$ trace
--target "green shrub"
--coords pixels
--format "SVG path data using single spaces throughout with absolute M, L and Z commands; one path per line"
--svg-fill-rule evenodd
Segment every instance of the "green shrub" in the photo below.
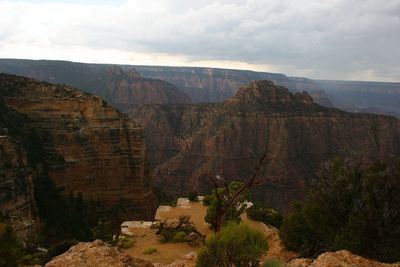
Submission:
M 158 225 L 158 229 L 156 234 L 160 236 L 160 241 L 164 243 L 167 242 L 179 242 L 192 241 L 187 239 L 187 236 L 192 233 L 195 233 L 198 237 L 198 239 L 204 240 L 204 238 L 197 230 L 194 225 L 190 220 L 190 216 L 180 216 L 177 222 L 168 220 L 160 222 Z
M 23 257 L 22 258 L 20 262 L 21 264 L 26 265 L 44 265 L 48 260 L 47 253 L 43 252 L 35 252 L 37 253 L 28 254 Z
M 189 201 L 193 202 L 197 202 L 198 200 L 198 193 L 196 192 L 190 192 L 188 196 Z
M 215 196 L 211 195 L 208 195 L 204 196 L 204 197 L 202 202 L 204 206 L 208 206 L 211 205 L 212 202 L 215 198 Z
M 19 259 L 24 255 L 24 249 L 20 241 L 16 237 L 10 225 L 0 222 L 0 267 L 9 267 L 18 266 Z
M 131 238 L 125 237 L 123 237 L 119 239 L 117 244 L 118 248 L 124 249 L 128 249 L 132 247 L 135 243 L 135 241 Z
M 153 247 L 151 247 L 147 249 L 143 252 L 143 254 L 148 255 L 150 255 L 159 251 L 155 248 Z
M 301 252 L 305 256 L 311 256 L 326 251 L 333 251 L 346 249 L 356 254 L 387 262 L 396 262 L 400 260 L 400 224 L 398 223 L 400 202 L 400 159 L 389 162 L 389 166 L 379 162 L 367 168 L 361 168 L 359 164 L 344 161 L 339 158 L 330 162 L 320 174 L 319 183 L 313 186 L 304 203 L 295 205 L 295 211 L 284 220 L 280 233 L 281 239 L 287 248 Z
M 181 242 L 185 242 L 187 239 L 187 234 L 185 232 L 181 231 L 180 231 L 176 233 L 172 239 L 172 242 L 177 243 Z
M 262 266 L 263 267 L 287 267 L 287 264 L 278 259 L 270 259 L 266 261 Z
M 227 192 L 225 191 L 228 190 L 230 195 L 234 195 L 237 190 L 243 185 L 241 182 L 234 181 L 229 184 L 228 188 L 218 188 L 216 193 L 214 189 L 213 195 L 207 198 L 205 197 L 208 208 L 205 217 L 205 221 L 210 224 L 214 230 L 216 225 L 217 208 L 218 206 L 223 207 L 227 202 L 227 200 L 221 197 L 219 201 L 216 194 L 223 195 Z M 227 211 L 224 218 L 224 224 L 227 224 L 231 222 L 240 223 L 241 221 L 241 215 L 245 209 L 244 201 L 246 200 L 242 197 L 237 200 Z M 203 202 L 204 204 L 204 199 Z
M 254 204 L 253 206 L 246 210 L 247 214 L 250 219 L 263 222 L 264 224 L 271 225 L 279 229 L 281 227 L 283 220 L 283 216 L 278 212 L 271 208 L 268 208 L 260 204 Z
M 222 267 L 241 266 L 258 266 L 260 259 L 266 252 L 268 248 L 267 241 L 263 233 L 244 224 L 229 224 L 219 232 L 208 239 L 204 248 L 200 251 L 196 261 L 196 267 Z

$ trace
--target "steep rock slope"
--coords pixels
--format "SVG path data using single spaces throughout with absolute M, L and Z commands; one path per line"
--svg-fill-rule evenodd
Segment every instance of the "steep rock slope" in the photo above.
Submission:
M 156 207 L 156 200 L 152 192 L 150 180 L 145 170 L 146 153 L 142 129 L 122 114 L 110 106 L 100 98 L 67 86 L 49 84 L 26 78 L 10 75 L 0 74 L 0 88 L 6 106 L 25 117 L 24 125 L 40 133 L 40 145 L 44 150 L 44 165 L 49 177 L 60 191 L 64 195 L 81 193 L 84 199 L 101 203 L 106 207 L 121 206 L 125 208 L 123 219 L 153 219 Z
M 142 77 L 135 69 L 129 68 L 124 71 L 119 67 L 115 65 L 91 64 L 77 63 L 62 61 L 42 61 L 24 60 L 0 59 L 0 72 L 8 73 L 25 76 L 53 83 L 63 83 L 103 97 L 113 106 L 118 108 L 123 111 L 127 109 L 145 104 L 153 103 L 157 104 L 178 103 L 190 103 L 191 99 L 188 95 L 181 91 L 173 85 L 164 81 Z
M 305 93 L 291 94 L 285 87 L 278 87 L 269 81 L 259 81 L 240 88 L 235 96 L 220 104 L 178 105 L 173 106 L 161 105 L 151 105 L 140 108 L 131 112 L 131 116 L 138 119 L 143 125 L 148 142 L 149 155 L 153 166 L 157 186 L 170 195 L 184 195 L 191 191 L 205 192 L 210 189 L 207 176 L 218 174 L 229 179 L 240 179 L 252 174 L 258 157 L 266 152 L 268 160 L 261 178 L 264 184 L 256 188 L 255 196 L 260 200 L 282 209 L 287 209 L 291 200 L 303 197 L 308 182 L 315 177 L 315 173 L 323 162 L 337 156 L 358 158 L 368 161 L 400 155 L 400 122 L 397 118 L 368 114 L 353 114 L 334 109 L 330 109 L 314 104 L 310 96 Z
M 35 227 L 35 217 L 36 212 L 35 205 L 35 200 L 33 194 L 33 184 L 32 177 L 27 170 L 27 160 L 24 152 L 19 149 L 10 139 L 7 135 L 0 135 L 0 210 L 3 214 L 8 216 L 14 231 L 19 239 L 24 240 L 28 237 L 28 235 Z

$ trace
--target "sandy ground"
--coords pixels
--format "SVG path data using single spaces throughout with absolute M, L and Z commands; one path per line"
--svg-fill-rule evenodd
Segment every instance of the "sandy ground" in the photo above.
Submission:
M 132 248 L 124 250 L 125 253 L 134 257 L 146 259 L 152 262 L 163 263 L 170 263 L 181 258 L 186 255 L 192 252 L 197 252 L 202 246 L 192 246 L 186 243 L 160 243 L 155 233 L 157 229 L 150 229 L 147 227 L 128 227 L 128 231 L 134 236 L 136 243 Z M 159 219 L 177 218 L 182 215 L 189 215 L 194 223 L 198 231 L 205 235 L 209 236 L 212 232 L 208 225 L 204 220 L 207 207 L 203 206 L 200 202 L 186 202 L 185 201 L 178 203 L 177 207 L 162 206 L 157 210 L 156 218 Z M 269 242 L 269 250 L 265 258 L 272 258 L 279 257 L 285 260 L 288 260 L 296 256 L 294 253 L 285 251 L 279 239 L 278 230 L 267 226 L 262 223 L 250 220 L 244 215 L 242 219 L 251 226 L 264 232 Z M 156 250 L 158 251 L 150 255 L 143 254 L 144 251 L 150 247 L 158 249 Z

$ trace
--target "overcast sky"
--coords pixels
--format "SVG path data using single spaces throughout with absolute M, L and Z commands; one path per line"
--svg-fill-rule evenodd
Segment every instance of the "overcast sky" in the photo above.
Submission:
M 70 0 L 42 0 L 8 1 L 0 0 L 0 58 L 58 59 L 85 62 L 159 65 L 202 66 L 246 69 L 285 73 L 290 76 L 303 76 L 311 78 L 392 81 L 400 81 L 400 0 L 201 0 Z

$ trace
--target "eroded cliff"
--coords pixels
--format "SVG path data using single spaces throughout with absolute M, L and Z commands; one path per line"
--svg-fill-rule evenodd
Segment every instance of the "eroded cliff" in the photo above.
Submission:
M 131 116 L 142 122 L 147 140 L 150 159 L 153 165 L 156 184 L 165 192 L 173 196 L 184 195 L 191 191 L 207 192 L 210 188 L 207 176 L 218 174 L 231 180 L 242 179 L 253 173 L 258 157 L 266 152 L 268 160 L 261 178 L 263 185 L 258 186 L 254 193 L 257 199 L 282 209 L 288 209 L 291 200 L 302 198 L 310 181 L 316 177 L 316 173 L 323 162 L 337 156 L 350 157 L 368 161 L 400 155 L 400 121 L 393 117 L 368 114 L 354 114 L 334 109 L 325 108 L 315 104 L 307 93 L 289 93 L 288 89 L 275 86 L 271 81 L 259 81 L 240 88 L 235 96 L 220 104 L 178 105 L 149 105 L 131 112 Z
M 26 78 L 10 75 L 0 74 L 0 89 L 7 107 L 24 116 L 24 126 L 40 134 L 40 144 L 44 152 L 42 164 L 50 179 L 56 186 L 62 195 L 75 194 L 81 193 L 85 200 L 98 202 L 108 208 L 117 207 L 125 209 L 121 218 L 127 220 L 137 219 L 141 220 L 152 219 L 156 209 L 156 199 L 152 192 L 150 179 L 145 169 L 146 156 L 144 140 L 141 128 L 118 111 L 108 105 L 105 101 L 98 97 L 64 85 L 53 85 Z
M 0 206 L 1 216 L 7 216 L 7 220 L 9 220 L 18 238 L 25 241 L 30 233 L 35 229 L 36 210 L 35 201 L 33 193 L 33 183 L 31 174 L 28 172 L 27 159 L 24 152 L 15 144 L 9 139 L 11 138 L 3 133 L 0 137 Z

